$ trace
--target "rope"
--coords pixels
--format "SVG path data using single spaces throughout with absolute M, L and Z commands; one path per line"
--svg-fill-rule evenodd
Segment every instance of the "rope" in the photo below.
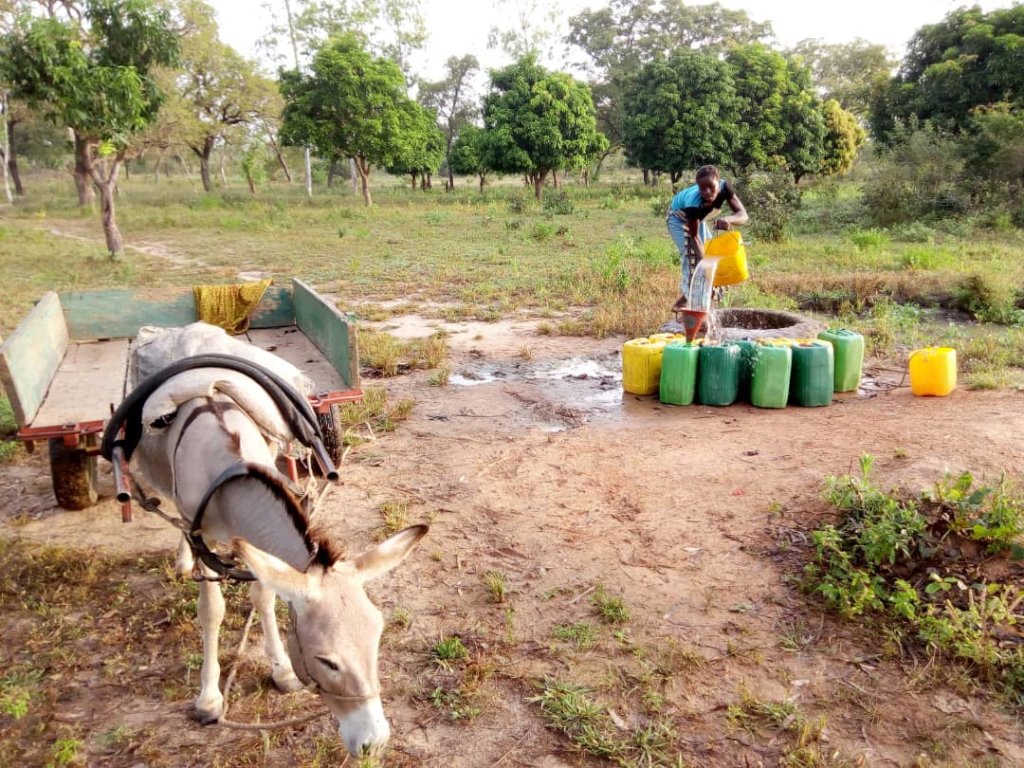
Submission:
M 284 720 L 273 721 L 265 723 L 240 723 L 226 719 L 229 707 L 229 694 L 235 680 L 240 662 L 255 618 L 256 610 L 251 608 L 243 629 L 237 652 L 226 682 L 223 694 L 224 698 L 224 707 L 222 715 L 218 720 L 218 724 L 230 729 L 250 731 L 263 731 L 276 730 L 308 723 L 327 714 L 325 710 Z
M 248 330 L 251 313 L 259 303 L 271 282 L 269 278 L 257 282 L 231 285 L 200 285 L 192 287 L 198 320 L 218 326 L 235 335 L 241 334 Z

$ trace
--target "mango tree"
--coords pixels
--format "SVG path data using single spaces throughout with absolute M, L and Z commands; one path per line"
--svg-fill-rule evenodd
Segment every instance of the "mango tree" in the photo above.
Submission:
M 133 137 L 145 128 L 157 115 L 163 96 L 152 75 L 153 67 L 175 65 L 179 50 L 179 40 L 168 11 L 151 0 L 88 0 L 85 6 L 85 24 L 81 27 L 51 18 L 25 18 L 5 40 L 6 64 L 13 92 L 56 123 L 73 130 L 80 160 L 100 194 L 102 218 L 107 247 L 113 258 L 121 254 L 124 246 L 115 219 L 114 192 L 118 175 Z
M 373 166 L 386 167 L 397 161 L 403 150 L 419 128 L 416 109 L 420 108 L 407 96 L 404 75 L 393 61 L 370 55 L 354 35 L 347 35 L 329 40 L 314 56 L 310 74 L 294 71 L 281 71 L 281 88 L 285 101 L 281 134 L 284 143 L 299 146 L 307 144 L 314 147 L 320 156 L 334 159 L 342 157 L 353 158 L 365 204 L 372 205 L 369 179 Z
M 673 184 L 703 164 L 733 165 L 739 133 L 739 107 L 728 66 L 715 55 L 681 48 L 666 60 L 657 60 L 640 68 L 623 95 L 623 141 L 627 160 L 637 167 L 668 173 Z
M 451 172 L 463 175 L 474 175 L 478 177 L 479 191 L 483 193 L 487 175 L 490 170 L 486 162 L 487 150 L 486 145 L 487 133 L 477 126 L 469 124 L 461 128 L 453 143 L 449 156 L 449 168 Z
M 595 146 L 600 146 L 592 97 L 588 87 L 565 73 L 550 73 L 538 64 L 534 55 L 529 55 L 509 67 L 491 72 L 491 91 L 485 96 L 483 110 L 485 129 L 488 133 L 486 163 L 493 171 L 525 174 L 533 185 L 536 198 L 541 199 L 544 181 L 548 174 L 559 169 L 577 167 L 581 161 L 593 157 Z

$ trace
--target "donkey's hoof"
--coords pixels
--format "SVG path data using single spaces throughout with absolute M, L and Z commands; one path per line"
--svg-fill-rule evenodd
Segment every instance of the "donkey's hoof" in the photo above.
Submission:
M 276 687 L 279 691 L 287 693 L 301 690 L 306 687 L 293 672 L 290 671 L 285 674 L 275 675 L 272 676 Z
M 194 708 L 194 717 L 204 726 L 217 723 L 223 714 L 224 709 L 223 704 L 223 700 L 212 705 L 202 705 L 197 701 Z

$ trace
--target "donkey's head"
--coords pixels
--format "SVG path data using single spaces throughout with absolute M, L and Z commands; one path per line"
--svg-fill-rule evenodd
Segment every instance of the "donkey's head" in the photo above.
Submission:
M 378 648 L 384 625 L 383 615 L 370 600 L 364 589 L 365 582 L 387 572 L 399 564 L 427 532 L 428 526 L 420 525 L 404 529 L 351 561 L 339 561 L 328 567 L 315 564 L 304 573 L 241 540 L 235 540 L 235 546 L 259 581 L 274 591 L 289 603 L 291 610 L 291 627 L 289 633 L 289 654 L 296 674 L 305 682 L 314 686 L 325 701 L 338 723 L 339 734 L 349 752 L 356 757 L 383 747 L 391 733 L 381 704 L 378 671 Z

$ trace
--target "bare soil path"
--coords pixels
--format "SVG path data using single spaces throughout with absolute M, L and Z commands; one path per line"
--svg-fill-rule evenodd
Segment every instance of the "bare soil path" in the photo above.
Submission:
M 776 766 L 800 745 L 786 726 L 745 727 L 729 712 L 745 701 L 794 702 L 805 719 L 824 718 L 817 761 L 785 765 L 939 766 L 1012 766 L 1024 764 L 1024 734 L 1018 721 L 975 685 L 920 653 L 888 645 L 869 627 L 839 623 L 796 588 L 811 529 L 829 512 L 819 495 L 824 477 L 852 472 L 862 452 L 874 454 L 879 484 L 924 489 L 948 471 L 992 477 L 1024 467 L 1024 394 L 958 391 L 943 399 L 914 399 L 892 371 L 868 371 L 879 387 L 837 398 L 829 408 L 765 411 L 748 406 L 675 408 L 620 392 L 620 342 L 539 336 L 530 322 L 451 326 L 452 383 L 430 387 L 426 371 L 385 381 L 390 399 L 415 398 L 414 414 L 397 431 L 354 448 L 320 513 L 357 553 L 380 531 L 382 503 L 406 502 L 410 521 L 432 520 L 431 534 L 409 562 L 372 591 L 386 615 L 408 615 L 409 626 L 388 631 L 382 655 L 386 704 L 394 732 L 386 766 L 556 766 L 600 763 L 571 753 L 566 738 L 546 728 L 537 705 L 529 702 L 543 678 L 587 684 L 627 730 L 646 722 L 636 694 L 658 659 L 684 648 L 686 660 L 660 682 L 661 712 L 675 722 L 677 748 L 690 766 Z M 201 727 L 189 720 L 187 688 L 168 701 L 154 685 L 136 686 L 128 673 L 117 685 L 75 680 L 65 704 L 83 733 L 98 734 L 129 720 L 141 730 L 131 745 L 96 758 L 95 765 L 243 765 L 240 755 L 258 754 L 265 765 L 315 764 L 307 745 L 332 739 L 327 719 L 264 743 L 258 735 Z M 44 463 L 36 458 L 0 474 L 7 532 L 35 541 L 130 552 L 169 551 L 176 538 L 170 529 L 136 511 L 137 522 L 124 527 L 110 498 L 86 513 L 53 510 Z M 595 645 L 580 649 L 553 638 L 554 627 L 595 620 L 589 599 L 597 585 L 624 598 L 632 616 L 619 633 L 599 626 Z M 448 673 L 428 657 L 433 643 L 455 634 L 471 650 L 468 667 Z M 492 603 L 483 580 L 489 570 L 504 573 L 512 591 L 504 604 Z M 425 322 L 392 322 L 393 333 L 429 333 Z M 257 661 L 244 666 L 250 676 L 267 676 Z

